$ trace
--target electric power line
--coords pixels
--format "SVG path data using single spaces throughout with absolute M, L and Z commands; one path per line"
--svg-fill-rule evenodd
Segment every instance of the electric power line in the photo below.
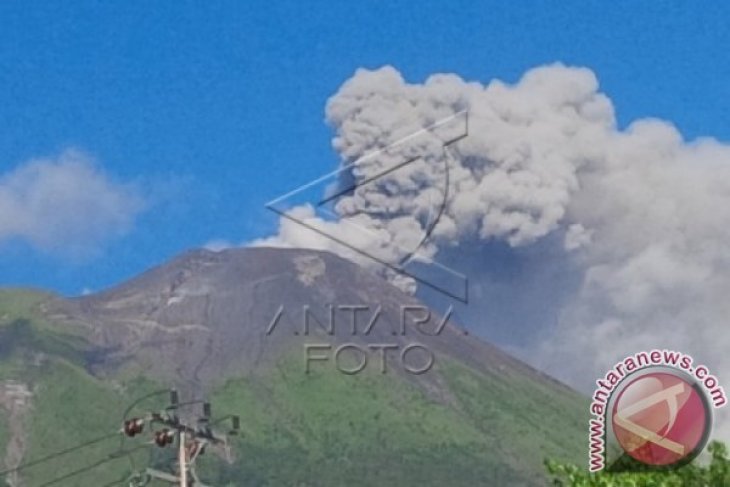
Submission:
M 81 444 L 58 451 L 48 455 L 22 464 L 10 469 L 0 471 L 0 478 L 10 474 L 15 473 L 41 464 L 80 450 L 100 443 L 111 438 L 117 437 L 121 434 L 117 431 L 88 441 Z M 125 412 L 126 417 L 131 409 L 144 400 L 148 399 L 157 395 L 160 395 L 164 392 L 169 392 L 169 390 L 159 390 L 141 397 L 136 400 L 129 406 Z
M 200 484 L 194 469 L 195 462 L 207 444 L 227 444 L 227 442 L 213 433 L 211 426 L 227 421 L 232 422 L 232 429 L 229 434 L 239 434 L 239 417 L 235 415 L 226 416 L 216 421 L 211 421 L 211 408 L 209 403 L 198 400 L 180 404 L 176 390 L 167 390 L 171 395 L 170 401 L 171 405 L 161 413 L 152 413 L 144 419 L 139 418 L 127 419 L 132 409 L 144 400 L 159 395 L 166 391 L 157 391 L 136 400 L 125 412 L 124 428 L 120 431 L 100 437 L 28 462 L 11 469 L 0 472 L 0 477 L 32 467 L 102 442 L 123 433 L 122 437 L 134 437 L 143 431 L 146 422 L 164 425 L 165 429 L 154 432 L 154 443 L 149 443 L 125 450 L 121 444 L 118 451 L 109 454 L 95 463 L 68 473 L 40 485 L 37 487 L 46 487 L 57 484 L 81 474 L 95 469 L 107 463 L 126 457 L 131 458 L 131 454 L 155 444 L 160 447 L 165 447 L 177 439 L 178 443 L 178 465 L 179 477 L 148 469 L 148 473 L 154 477 L 169 481 L 175 481 L 186 486 L 189 473 L 195 485 Z M 203 416 L 198 418 L 198 427 L 186 424 L 174 413 L 181 407 L 194 404 L 203 404 Z M 111 487 L 130 481 L 126 479 L 112 482 L 102 487 Z M 206 425 L 201 429 L 200 424 Z
M 76 446 L 65 449 L 20 465 L 11 469 L 0 472 L 0 477 L 26 469 L 37 465 L 57 458 L 74 452 L 112 438 L 119 436 L 118 431 L 86 442 Z
M 38 487 L 46 487 L 52 485 L 58 484 L 58 483 L 68 479 L 99 467 L 100 466 L 112 461 L 117 460 L 127 455 L 129 455 L 139 450 L 150 447 L 152 445 L 144 444 L 126 451 L 121 451 L 110 454 L 105 458 L 95 463 L 83 468 L 76 470 L 47 482 L 39 485 Z

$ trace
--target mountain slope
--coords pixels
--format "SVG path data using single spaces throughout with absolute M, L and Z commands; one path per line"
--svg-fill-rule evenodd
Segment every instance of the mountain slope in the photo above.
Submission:
M 14 437 L 7 426 L 12 407 L 3 408 L 0 439 L 8 445 L 5 458 L 11 462 L 21 455 L 26 461 L 77 442 L 74 432 L 81 428 L 86 439 L 116 428 L 125 405 L 149 390 L 176 385 L 187 396 L 210 396 L 218 412 L 242 415 L 244 435 L 234 441 L 235 462 L 229 464 L 219 455 L 208 455 L 203 471 L 212 485 L 543 485 L 542 461 L 546 457 L 577 461 L 584 455 L 585 400 L 568 388 L 463 331 L 436 314 L 418 325 L 425 312 L 420 303 L 355 265 L 330 254 L 296 250 L 250 249 L 220 252 L 192 251 L 117 287 L 92 296 L 67 300 L 33 292 L 0 292 L 0 387 L 23 387 L 31 394 L 22 422 L 26 426 Z M 415 344 L 426 347 L 436 358 L 432 370 L 420 375 L 407 372 L 399 353 Z M 165 460 L 145 453 L 134 462 L 107 463 L 103 481 L 111 481 L 145 462 Z M 340 365 L 350 367 L 363 357 L 356 350 L 368 351 L 368 365 L 358 375 L 339 372 L 333 351 L 348 343 Z M 120 446 L 115 438 L 64 464 L 77 467 Z M 29 486 L 57 473 L 57 467 L 42 465 L 20 475 Z M 305 362 L 305 345 L 314 343 L 328 359 Z M 99 474 L 77 477 L 63 485 L 98 486 Z M 382 373 L 382 359 L 369 346 L 390 345 L 386 372 Z M 407 364 L 423 364 L 428 354 L 416 349 Z

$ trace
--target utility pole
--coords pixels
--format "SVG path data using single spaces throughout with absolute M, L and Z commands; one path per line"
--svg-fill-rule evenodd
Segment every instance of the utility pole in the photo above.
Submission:
M 221 423 L 230 421 L 231 427 L 226 435 L 237 435 L 240 430 L 240 418 L 235 415 L 229 415 L 213 421 L 211 403 L 198 400 L 180 403 L 177 392 L 173 390 L 170 394 L 170 405 L 161 412 L 152 412 L 143 418 L 132 418 L 124 421 L 123 431 L 130 439 L 142 433 L 147 424 L 153 431 L 153 443 L 161 448 L 166 448 L 177 441 L 177 468 L 174 474 L 148 468 L 141 474 L 141 485 L 145 485 L 152 479 L 160 480 L 172 484 L 177 487 L 210 487 L 201 482 L 197 475 L 195 468 L 197 459 L 203 454 L 208 445 L 228 447 L 227 436 L 220 436 L 213 431 L 212 427 Z M 178 412 L 181 407 L 203 404 L 203 415 L 198 417 L 194 424 L 185 423 L 179 416 Z M 132 483 L 129 487 L 138 487 L 140 483 Z
M 185 440 L 186 436 L 184 431 L 181 431 L 178 436 L 178 460 L 180 476 L 180 487 L 188 487 L 187 474 L 187 454 Z

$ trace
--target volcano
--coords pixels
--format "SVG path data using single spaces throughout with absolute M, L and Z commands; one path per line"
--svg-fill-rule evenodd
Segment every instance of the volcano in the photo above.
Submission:
M 435 311 L 358 265 L 329 253 L 295 249 L 249 248 L 220 251 L 193 250 L 104 292 L 68 299 L 37 291 L 6 289 L 0 295 L 0 442 L 5 445 L 4 461 L 9 468 L 116 429 L 129 403 L 151 391 L 175 387 L 187 398 L 208 397 L 218 414 L 239 414 L 243 434 L 231 440 L 230 456 L 216 451 L 206 457 L 201 475 L 211 485 L 249 486 L 436 485 L 545 485 L 544 459 L 580 462 L 585 455 L 586 398 L 557 381 L 470 334 L 456 323 L 448 309 Z M 38 485 L 60 473 L 118 449 L 119 440 L 114 439 L 60 460 L 43 463 L 8 476 L 9 485 Z M 98 487 L 151 462 L 165 462 L 157 452 L 131 461 L 110 462 L 92 473 L 75 477 L 72 485 Z M 139 409 L 159 407 L 150 400 Z

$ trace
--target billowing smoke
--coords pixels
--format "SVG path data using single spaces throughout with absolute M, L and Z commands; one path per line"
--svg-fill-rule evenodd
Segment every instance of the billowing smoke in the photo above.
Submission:
M 325 114 L 335 133 L 333 145 L 347 170 L 341 179 L 364 183 L 339 199 L 333 206 L 337 219 L 321 219 L 311 206 L 296 209 L 314 225 L 362 240 L 362 235 L 351 232 L 353 226 L 370 230 L 368 248 L 397 261 L 419 242 L 433 215 L 435 203 L 446 198 L 444 210 L 423 253 L 428 257 L 450 256 L 450 263 L 477 282 L 480 274 L 500 265 L 485 248 L 504 247 L 514 260 L 526 259 L 521 266 L 522 284 L 511 289 L 517 303 L 532 272 L 536 283 L 531 296 L 558 284 L 545 277 L 546 260 L 564 263 L 576 282 L 551 307 L 556 319 L 534 324 L 530 333 L 540 339 L 514 344 L 539 365 L 584 390 L 618 360 L 643 348 L 666 347 L 686 351 L 707 363 L 730 388 L 730 334 L 727 330 L 730 306 L 730 147 L 712 139 L 685 141 L 671 123 L 654 119 L 639 120 L 624 129 L 617 128 L 612 102 L 598 90 L 598 82 L 591 70 L 554 65 L 530 70 L 513 86 L 496 80 L 485 85 L 465 81 L 454 75 L 434 75 L 421 84 L 408 84 L 395 69 L 359 70 L 330 100 Z M 468 136 L 449 147 L 448 188 L 443 189 L 445 150 L 436 136 L 411 144 L 392 144 L 410 133 L 467 109 L 469 117 Z M 283 218 L 279 235 L 257 243 L 324 248 L 353 257 L 345 248 Z M 390 164 L 417 156 L 420 161 L 369 182 L 368 178 Z M 357 162 L 361 157 L 387 147 L 381 156 Z

